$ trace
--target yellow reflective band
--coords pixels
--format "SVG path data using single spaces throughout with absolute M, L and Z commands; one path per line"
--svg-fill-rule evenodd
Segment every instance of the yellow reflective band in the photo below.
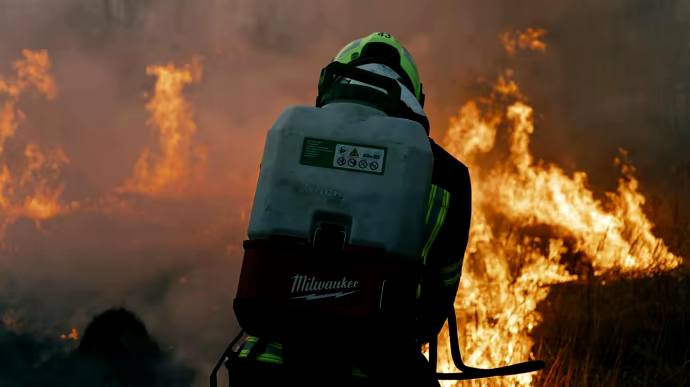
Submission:
M 451 264 L 444 267 L 439 270 L 443 274 L 451 274 L 456 272 L 460 270 L 461 262 L 457 262 L 452 264 Z
M 433 204 L 437 189 L 437 186 L 432 184 L 431 190 L 430 191 L 428 200 L 427 211 L 425 219 L 425 223 L 428 224 L 432 208 L 432 204 Z
M 352 374 L 354 377 L 361 378 L 366 378 L 369 376 L 362 371 L 362 370 L 357 367 L 353 366 L 352 369 Z
M 273 343 L 269 343 L 266 347 L 264 353 L 265 354 L 271 355 L 282 358 L 282 348 L 280 348 Z
M 282 344 L 277 342 L 268 342 L 263 352 L 255 358 L 259 361 L 275 364 L 282 364 Z M 248 336 L 246 341 L 238 356 L 241 358 L 248 358 L 252 350 L 259 341 L 260 339 L 257 337 L 252 336 Z
M 239 357 L 244 358 L 246 358 L 251 350 L 258 341 L 258 338 L 253 336 L 248 336 L 239 354 Z
M 449 286 L 454 284 L 458 282 L 460 278 L 461 274 L 461 273 L 458 272 L 454 277 L 443 281 L 443 282 L 445 286 Z
M 443 190 L 443 198 L 442 205 L 440 209 L 439 213 L 436 219 L 436 223 L 430 236 L 426 243 L 422 252 L 423 262 L 426 266 L 427 257 L 429 252 L 441 228 L 444 223 L 447 210 L 449 202 L 450 195 L 447 191 Z
M 270 354 L 265 353 L 258 356 L 257 355 L 257 360 L 263 362 L 274 364 L 283 364 L 282 357 Z

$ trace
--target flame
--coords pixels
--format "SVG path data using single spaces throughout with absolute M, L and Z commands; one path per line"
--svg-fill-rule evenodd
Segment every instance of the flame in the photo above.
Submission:
M 23 155 L 8 155 L 5 151 L 5 144 L 14 137 L 20 124 L 26 117 L 24 112 L 16 106 L 22 95 L 30 90 L 34 90 L 47 99 L 52 100 L 58 95 L 54 77 L 50 74 L 51 62 L 47 50 L 34 51 L 22 50 L 23 58 L 15 61 L 13 65 L 15 76 L 11 78 L 0 76 L 0 98 L 4 99 L 0 113 L 0 241 L 7 227 L 20 218 L 27 218 L 35 221 L 40 228 L 40 222 L 54 217 L 75 207 L 76 203 L 69 205 L 61 204 L 60 199 L 64 190 L 64 184 L 60 182 L 60 173 L 63 166 L 69 163 L 69 159 L 59 146 L 44 153 L 36 144 L 29 144 L 24 147 Z
M 51 63 L 47 50 L 36 51 L 24 50 L 22 52 L 23 59 L 16 60 L 13 64 L 13 68 L 16 74 L 14 78 L 8 79 L 0 75 L 0 96 L 5 96 L 0 117 L 0 155 L 2 155 L 6 141 L 14 136 L 19 124 L 25 117 L 23 112 L 16 107 L 20 97 L 24 92 L 28 91 L 31 86 L 42 95 L 51 100 L 55 98 L 57 94 L 57 89 L 53 78 L 49 71 L 51 67 Z
M 57 88 L 53 77 L 49 72 L 52 65 L 47 50 L 34 51 L 26 49 L 22 51 L 23 59 L 16 60 L 12 65 L 16 73 L 16 78 L 8 80 L 0 75 L 0 92 L 13 98 L 15 102 L 22 93 L 26 91 L 29 86 L 33 86 L 38 92 L 44 95 L 49 99 L 54 99 L 57 95 Z
M 23 213 L 25 217 L 39 221 L 52 218 L 64 211 L 66 207 L 60 204 L 60 198 L 65 188 L 64 184 L 58 181 L 60 171 L 63 165 L 67 165 L 70 161 L 60 146 L 44 154 L 36 145 L 31 144 L 26 147 L 24 155 L 27 161 L 26 167 L 19 181 L 20 187 L 31 187 L 32 193 L 24 198 Z M 71 208 L 76 207 L 73 203 Z
M 547 47 L 546 43 L 544 43 L 542 39 L 546 34 L 546 30 L 542 28 L 534 28 L 530 27 L 522 31 L 518 31 L 506 32 L 500 35 L 499 38 L 504 48 L 508 54 L 513 55 L 519 50 L 527 50 L 532 51 L 545 52 Z
M 134 192 L 153 196 L 179 194 L 190 188 L 195 179 L 199 179 L 203 172 L 207 157 L 206 150 L 202 147 L 193 145 L 193 137 L 197 130 L 197 126 L 194 120 L 192 106 L 181 93 L 186 86 L 201 81 L 202 71 L 200 60 L 196 57 L 190 65 L 179 68 L 172 64 L 147 66 L 147 75 L 155 75 L 157 79 L 154 90 L 154 94 L 146 106 L 151 115 L 149 125 L 154 126 L 158 133 L 159 149 L 155 152 L 147 148 L 141 154 L 134 167 L 133 176 L 118 190 L 122 192 Z
M 80 338 L 79 332 L 76 328 L 72 327 L 69 333 L 64 333 L 60 335 L 60 339 L 64 341 L 69 340 L 74 341 L 78 341 Z
M 5 330 L 16 332 L 19 327 L 19 323 L 17 314 L 14 309 L 10 309 L 3 312 L 0 320 Z
M 446 149 L 470 167 L 473 184 L 473 216 L 463 275 L 455 303 L 464 361 L 471 366 L 496 367 L 533 358 L 531 331 L 543 321 L 536 306 L 547 297 L 551 285 L 573 281 L 585 275 L 567 266 L 567 260 L 575 258 L 591 268 L 591 274 L 598 276 L 639 276 L 675 269 L 683 260 L 673 254 L 662 240 L 654 236 L 652 223 L 643 211 L 645 200 L 625 151 L 614 161 L 621 171 L 617 190 L 600 198 L 589 188 L 585 172 L 567 173 L 557 165 L 539 160 L 530 151 L 530 139 L 534 131 L 533 110 L 512 77 L 512 71 L 500 76 L 489 96 L 466 102 L 451 121 L 442 143 Z M 509 377 L 488 379 L 469 383 L 500 385 L 531 385 L 534 381 L 533 373 Z M 449 351 L 447 347 L 439 353 L 440 371 L 455 372 Z M 440 337 L 441 342 L 447 342 L 448 332 L 445 328 Z M 498 141 L 507 137 L 506 145 Z

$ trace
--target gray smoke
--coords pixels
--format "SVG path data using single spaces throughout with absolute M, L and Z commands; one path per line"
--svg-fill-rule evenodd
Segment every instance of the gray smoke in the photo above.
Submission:
M 0 73 L 7 74 L 22 48 L 47 48 L 52 58 L 60 96 L 51 102 L 25 97 L 21 106 L 27 115 L 13 143 L 35 142 L 47 147 L 62 144 L 72 163 L 64 170 L 65 200 L 86 203 L 83 210 L 44 223 L 40 231 L 28 220 L 11 225 L 7 238 L 10 248 L 0 251 L 0 315 L 18 316 L 18 329 L 37 335 L 58 335 L 73 326 L 83 329 L 93 315 L 111 306 L 126 306 L 139 314 L 162 345 L 202 372 L 198 384 L 204 384 L 207 371 L 238 328 L 231 309 L 241 258 L 241 246 L 265 132 L 285 104 L 313 104 L 319 71 L 346 42 L 379 29 L 391 32 L 406 44 L 417 60 L 427 96 L 427 108 L 434 138 L 441 139 L 448 119 L 467 98 L 479 96 L 504 68 L 512 68 L 538 114 L 534 153 L 572 169 L 588 171 L 595 186 L 611 189 L 617 175 L 610 162 L 619 147 L 629 149 L 647 190 L 666 195 L 672 167 L 688 162 L 687 147 L 690 142 L 690 58 L 687 43 L 690 8 L 682 0 L 646 1 L 535 1 L 527 3 L 504 0 L 375 1 L 184 0 L 0 0 Z M 194 105 L 200 130 L 194 141 L 209 148 L 208 185 L 212 192 L 203 198 L 151 199 L 131 195 L 112 199 L 113 190 L 128 177 L 142 148 L 156 145 L 144 106 L 155 79 L 145 74 L 146 65 L 164 63 L 188 64 L 195 54 L 203 57 L 204 79 L 184 92 Z M 497 36 L 506 30 L 529 26 L 547 28 L 548 54 L 518 53 L 513 59 L 504 53 Z M 126 203 L 126 209 L 103 212 L 92 208 L 115 208 L 112 202 Z

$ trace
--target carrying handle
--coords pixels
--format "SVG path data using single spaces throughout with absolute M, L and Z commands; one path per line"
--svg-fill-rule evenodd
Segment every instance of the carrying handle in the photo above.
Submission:
M 460 353 L 456 319 L 454 306 L 451 304 L 448 320 L 448 327 L 450 342 L 451 356 L 456 368 L 463 372 L 457 373 L 436 373 L 438 380 L 465 380 L 498 376 L 505 376 L 532 372 L 540 370 L 545 367 L 545 363 L 541 360 L 529 361 L 506 366 L 502 367 L 485 369 L 471 367 L 464 364 Z M 430 363 L 433 358 L 432 368 L 436 371 L 436 337 L 430 344 Z
M 318 89 L 319 94 L 317 98 L 316 107 L 323 106 L 324 98 L 332 89 L 339 77 L 347 78 L 380 88 L 385 90 L 384 102 L 386 111 L 394 111 L 399 103 L 401 96 L 401 89 L 399 83 L 394 79 L 339 62 L 334 61 L 322 69 Z

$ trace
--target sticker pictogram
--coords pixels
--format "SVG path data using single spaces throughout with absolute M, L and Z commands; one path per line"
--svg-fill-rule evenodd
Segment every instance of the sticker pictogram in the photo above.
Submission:
M 300 158 L 300 164 L 314 167 L 331 168 L 379 175 L 383 175 L 386 165 L 386 156 L 387 148 L 379 146 L 348 143 L 324 139 L 310 138 L 305 137 Z

